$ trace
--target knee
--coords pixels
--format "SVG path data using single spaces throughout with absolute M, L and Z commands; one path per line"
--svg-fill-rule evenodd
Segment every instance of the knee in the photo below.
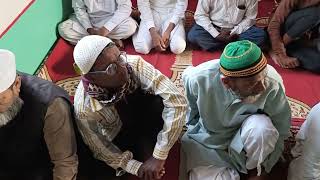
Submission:
M 148 54 L 150 52 L 151 48 L 149 48 L 145 43 L 139 42 L 138 42 L 134 43 L 134 45 L 135 51 L 141 54 Z
M 137 27 L 137 24 L 131 17 L 127 22 L 126 24 L 127 30 L 124 36 L 124 40 L 125 39 L 133 35 L 136 31 Z
M 271 119 L 265 115 L 250 115 L 245 121 L 242 127 L 241 136 L 243 140 L 243 142 L 248 142 L 252 145 L 253 144 L 262 145 L 262 143 L 264 147 L 269 146 L 271 146 L 268 148 L 274 148 L 279 136 L 279 134 L 277 130 L 272 123 Z
M 173 40 L 170 44 L 170 46 L 171 52 L 173 52 L 175 54 L 180 54 L 185 50 L 186 46 L 186 41 L 184 39 L 180 38 L 178 39 L 176 39 L 173 43 Z
M 65 38 L 66 36 L 67 30 L 69 27 L 68 28 L 69 23 L 67 19 L 66 21 L 62 22 L 58 25 L 58 32 L 61 37 Z
M 194 28 L 192 28 L 187 35 L 187 38 L 189 42 L 194 44 L 197 43 L 197 37 L 195 31 L 192 29 Z

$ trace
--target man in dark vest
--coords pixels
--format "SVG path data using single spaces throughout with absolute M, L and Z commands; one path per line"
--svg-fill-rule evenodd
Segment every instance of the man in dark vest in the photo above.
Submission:
M 76 141 L 72 121 L 72 115 L 68 98 L 68 94 L 63 90 L 54 84 L 36 77 L 16 72 L 15 57 L 13 53 L 7 50 L 0 49 L 0 180 L 7 180 L 76 180 L 78 162 Z

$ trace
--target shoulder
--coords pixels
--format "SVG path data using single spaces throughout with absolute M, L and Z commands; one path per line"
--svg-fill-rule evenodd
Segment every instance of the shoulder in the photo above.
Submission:
M 279 89 L 281 88 L 285 93 L 285 87 L 283 83 L 283 80 L 281 76 L 271 65 L 267 65 L 267 80 L 271 86 L 275 89 Z
M 80 82 L 77 87 L 74 97 L 74 108 L 76 115 L 80 114 L 85 108 L 85 93 L 83 85 L 81 81 Z
M 212 77 L 219 72 L 219 69 L 220 65 L 219 64 L 219 60 L 211 60 L 194 67 L 192 66 L 191 66 L 184 70 L 183 74 L 182 75 L 183 80 L 188 80 L 186 79 L 193 80 L 197 80 L 205 78 L 209 78 Z

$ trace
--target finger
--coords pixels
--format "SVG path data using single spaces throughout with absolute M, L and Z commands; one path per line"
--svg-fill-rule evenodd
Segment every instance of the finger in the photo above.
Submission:
M 154 178 L 157 179 L 161 179 L 162 175 L 163 176 L 161 172 L 160 170 L 160 172 L 156 172 L 154 175 Z
M 160 177 L 164 176 L 165 172 L 163 169 L 160 173 Z
M 149 172 L 144 172 L 143 180 L 144 179 L 145 180 L 149 180 Z
M 160 44 L 162 48 L 165 48 L 165 44 L 163 40 L 161 38 Z

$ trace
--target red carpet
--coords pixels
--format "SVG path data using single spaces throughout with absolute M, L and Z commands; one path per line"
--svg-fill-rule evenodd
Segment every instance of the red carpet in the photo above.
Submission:
M 286 89 L 286 93 L 289 98 L 292 111 L 292 127 L 291 129 L 293 136 L 289 138 L 289 142 L 287 144 L 287 148 L 291 147 L 293 145 L 294 141 L 293 137 L 304 120 L 311 107 L 320 101 L 320 76 L 301 70 L 288 70 L 280 68 L 273 63 L 270 59 L 269 63 L 274 66 L 283 77 Z M 39 73 L 40 77 L 50 80 L 67 90 L 72 97 L 80 79 L 73 69 L 73 60 L 72 53 L 73 47 L 60 38 L 50 55 Z M 192 50 L 188 49 L 183 53 L 177 56 L 168 52 L 162 53 L 158 53 L 152 52 L 148 55 L 142 55 L 143 58 L 167 76 L 182 90 L 181 80 L 180 76 L 182 71 L 189 65 L 196 65 L 209 60 L 219 58 L 221 52 L 212 53 L 196 50 Z M 179 160 L 179 144 L 177 144 L 170 153 L 169 158 L 166 164 L 166 174 L 163 180 L 176 180 L 178 176 Z M 273 8 L 273 1 L 269 0 L 260 1 L 259 8 L 259 17 L 263 17 L 256 23 L 264 27 Z M 125 50 L 129 54 L 136 54 L 129 40 L 126 46 Z M 196 1 L 190 1 L 189 5 L 193 4 L 190 10 L 194 12 Z M 138 178 L 132 177 L 128 179 L 133 180 Z

